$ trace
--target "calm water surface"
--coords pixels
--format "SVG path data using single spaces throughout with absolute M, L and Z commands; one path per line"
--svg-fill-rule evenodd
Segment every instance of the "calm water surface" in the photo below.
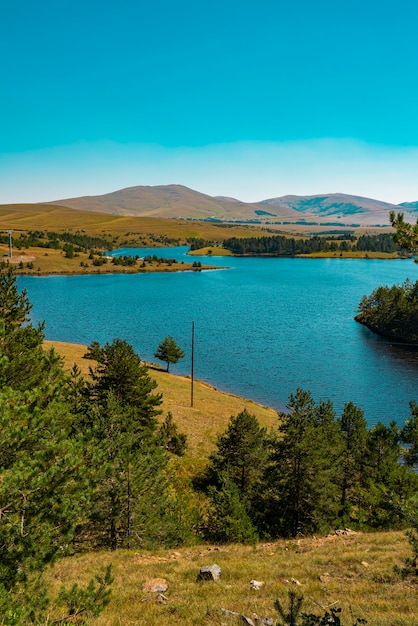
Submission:
M 19 286 L 26 289 L 33 305 L 32 316 L 35 321 L 45 320 L 47 339 L 89 344 L 95 339 L 101 343 L 120 337 L 130 342 L 144 360 L 151 360 L 159 342 L 170 334 L 186 352 L 186 358 L 171 368 L 174 373 L 190 374 L 191 323 L 195 321 L 195 377 L 206 381 L 223 390 L 247 397 L 278 409 L 284 409 L 289 395 L 299 386 L 311 391 L 315 400 L 330 398 L 339 412 L 347 401 L 353 401 L 364 410 L 368 422 L 402 420 L 409 416 L 409 400 L 417 400 L 418 350 L 392 344 L 376 336 L 353 320 L 360 298 L 382 284 L 400 284 L 408 277 L 413 281 L 418 280 L 418 265 L 410 261 L 388 261 L 337 259 L 300 259 L 214 258 L 214 262 L 230 268 L 216 271 L 148 274 L 45 277 L 19 277 Z M 155 250 L 119 250 L 114 255 L 154 253 L 187 261 L 186 248 Z

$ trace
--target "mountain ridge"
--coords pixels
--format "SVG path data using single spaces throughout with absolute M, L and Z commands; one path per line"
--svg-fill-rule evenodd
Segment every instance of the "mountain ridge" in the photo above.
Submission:
M 211 196 L 178 184 L 151 186 L 136 186 L 124 188 L 105 194 L 62 199 L 45 203 L 45 204 L 65 206 L 71 208 L 117 215 L 159 217 L 166 218 L 212 220 L 230 222 L 285 223 L 309 222 L 318 224 L 318 220 L 335 224 L 368 226 L 389 225 L 389 211 L 403 211 L 407 219 L 415 220 L 418 216 L 418 201 L 400 204 L 394 204 L 361 196 L 341 193 L 332 193 L 300 196 L 296 195 L 288 195 L 252 202 L 247 202 L 227 196 Z

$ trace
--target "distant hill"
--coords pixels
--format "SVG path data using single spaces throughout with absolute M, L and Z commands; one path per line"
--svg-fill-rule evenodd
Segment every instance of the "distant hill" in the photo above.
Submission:
M 168 185 L 166 186 L 141 186 L 131 187 L 103 195 L 95 196 L 88 196 L 59 200 L 50 203 L 77 209 L 122 215 L 150 217 L 206 219 L 226 221 L 238 221 L 259 220 L 256 211 L 264 209 L 257 204 L 243 202 L 234 198 L 220 197 L 213 197 L 180 185 Z M 295 211 L 286 207 L 276 207 L 274 214 L 274 219 L 296 221 L 300 215 Z
M 387 224 L 389 211 L 403 211 L 410 217 L 418 214 L 418 203 L 406 203 L 402 205 L 398 205 L 363 197 L 337 193 L 330 194 L 307 196 L 301 196 L 289 195 L 262 201 L 261 203 L 272 210 L 275 206 L 285 206 L 303 214 L 307 214 L 322 218 L 345 221 L 349 220 L 363 224 Z
M 402 210 L 407 209 L 414 209 L 418 211 L 418 201 L 414 201 L 416 202 L 405 202 L 400 204 L 399 207 L 401 207 Z
M 389 225 L 388 215 L 391 210 L 404 211 L 407 219 L 415 220 L 418 216 L 418 202 L 407 203 L 396 205 L 368 198 L 338 193 L 308 196 L 289 195 L 264 200 L 254 203 L 247 203 L 234 198 L 221 196 L 213 197 L 174 183 L 166 186 L 135 186 L 102 195 L 63 199 L 47 203 L 76 209 L 117 215 L 207 220 L 236 222 L 273 223 L 287 222 L 291 223 L 304 222 L 331 224 L 345 226 Z

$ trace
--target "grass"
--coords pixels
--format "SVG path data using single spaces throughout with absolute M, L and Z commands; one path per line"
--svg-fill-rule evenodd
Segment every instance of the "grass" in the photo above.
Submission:
M 11 261 L 16 274 L 43 275 L 72 275 L 95 274 L 152 272 L 195 271 L 192 262 L 188 263 L 181 262 L 170 265 L 166 263 L 146 262 L 142 267 L 142 261 L 138 261 L 135 266 L 127 266 L 115 265 L 110 261 L 97 267 L 93 264 L 88 254 L 82 252 L 71 258 L 67 258 L 62 250 L 31 247 L 32 248 L 22 251 L 15 250 Z M 0 257 L 8 253 L 8 248 L 0 243 Z M 200 269 L 213 269 L 215 265 L 204 264 Z M 33 267 L 28 267 L 29 262 Z
M 191 379 L 183 376 L 177 376 L 154 367 L 150 372 L 151 376 L 158 383 L 158 391 L 163 394 L 163 403 L 161 407 L 164 417 L 170 410 L 180 431 L 187 435 L 189 461 L 198 464 L 204 462 L 215 447 L 217 436 L 226 430 L 230 417 L 246 409 L 255 415 L 261 424 L 269 429 L 277 427 L 277 412 L 270 408 L 262 406 L 250 400 L 218 391 L 213 387 L 201 381 L 194 381 L 193 406 L 191 408 Z M 45 341 L 45 347 L 49 348 L 53 346 L 64 359 L 65 365 L 69 371 L 75 362 L 84 375 L 87 375 L 92 361 L 82 358 L 88 348 L 82 345 Z
M 393 532 L 315 538 L 257 544 L 253 547 L 234 545 L 213 547 L 205 545 L 173 550 L 162 550 L 151 553 L 139 550 L 90 553 L 63 560 L 50 572 L 50 580 L 57 591 L 62 584 L 69 585 L 75 580 L 84 584 L 99 571 L 104 571 L 107 564 L 112 563 L 114 578 L 111 603 L 97 621 L 97 626 L 160 625 L 203 625 L 239 624 L 238 620 L 224 617 L 221 612 L 222 607 L 254 619 L 254 616 L 279 618 L 272 605 L 276 597 L 286 607 L 288 590 L 293 589 L 305 596 L 304 611 L 321 613 L 318 605 L 323 607 L 338 606 L 343 609 L 343 624 L 352 624 L 357 617 L 366 618 L 370 626 L 416 626 L 418 622 L 417 585 L 396 578 L 392 566 L 407 556 L 409 549 L 403 533 Z M 166 604 L 157 604 L 155 594 L 142 592 L 142 585 L 152 578 L 165 578 L 169 585 Z M 218 564 L 222 570 L 221 579 L 215 582 L 196 582 L 200 566 Z M 249 584 L 252 579 L 264 582 L 264 586 L 258 591 L 251 590 Z M 292 578 L 300 582 L 300 586 L 290 582 Z
M 357 533 L 259 543 L 254 546 L 231 545 L 223 546 L 200 545 L 169 550 L 121 550 L 114 552 L 91 552 L 60 560 L 48 574 L 53 591 L 58 591 L 62 585 L 85 584 L 111 562 L 114 576 L 111 602 L 96 622 L 97 626 L 163 625 L 228 626 L 240 623 L 237 619 L 221 614 L 222 607 L 254 619 L 254 615 L 279 619 L 272 605 L 276 598 L 286 607 L 290 588 L 304 595 L 304 611 L 322 613 L 330 606 L 341 606 L 343 624 L 352 624 L 358 616 L 367 619 L 369 626 L 416 626 L 418 622 L 418 583 L 401 580 L 394 572 L 394 565 L 402 566 L 406 557 L 410 555 L 410 547 L 403 532 L 381 532 L 377 533 Z M 159 369 L 150 369 L 151 374 L 164 396 L 163 412 L 171 411 L 180 431 L 187 433 L 189 446 L 185 457 L 179 460 L 186 472 L 195 472 L 202 468 L 215 445 L 216 437 L 225 430 L 229 417 L 246 408 L 257 416 L 261 424 L 269 428 L 277 427 L 276 411 L 230 394 L 223 393 L 204 383 L 195 380 L 194 407 L 190 407 L 190 378 L 169 374 Z M 83 358 L 87 347 L 81 345 L 45 341 L 45 348 L 53 346 L 63 358 L 68 370 L 76 362 L 86 376 L 92 362 Z M 142 591 L 143 583 L 154 578 L 166 578 L 169 584 L 164 605 L 156 602 L 156 595 Z M 195 581 L 200 567 L 215 563 L 223 569 L 220 580 L 212 583 Z M 265 582 L 259 591 L 250 590 L 249 581 L 253 579 Z M 291 579 L 299 581 L 301 585 L 292 584 Z
M 266 229 L 261 226 L 233 225 L 227 228 L 210 222 L 169 219 L 149 217 L 120 216 L 107 213 L 100 213 L 93 211 L 86 211 L 59 206 L 44 204 L 9 204 L 0 206 L 0 232 L 5 232 L 11 229 L 15 231 L 14 235 L 29 231 L 46 230 L 58 232 L 69 231 L 75 232 L 79 231 L 89 235 L 110 235 L 116 239 L 118 248 L 127 245 L 135 246 L 152 244 L 164 237 L 172 239 L 178 239 L 184 242 L 191 237 L 197 237 L 217 241 L 222 241 L 228 237 L 261 236 L 266 234 Z

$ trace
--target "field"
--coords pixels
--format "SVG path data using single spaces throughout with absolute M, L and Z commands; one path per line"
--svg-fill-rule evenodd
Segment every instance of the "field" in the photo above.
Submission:
M 266 232 L 265 228 L 258 226 L 225 225 L 195 220 L 183 220 L 146 217 L 119 216 L 110 214 L 79 210 L 45 204 L 17 204 L 15 205 L 0 205 L 0 233 L 14 229 L 15 233 L 39 230 L 53 230 L 61 232 L 67 230 L 86 233 L 92 235 L 110 235 L 115 238 L 115 243 L 119 247 L 127 245 L 146 245 L 161 241 L 165 238 L 174 239 L 184 242 L 191 237 L 199 237 L 219 241 L 232 236 L 260 236 Z
M 232 625 L 242 623 L 239 619 L 222 615 L 222 608 L 242 614 L 254 620 L 254 616 L 276 618 L 275 623 L 281 624 L 272 604 L 276 598 L 287 607 L 289 589 L 304 595 L 304 612 L 321 614 L 330 606 L 342 608 L 342 624 L 351 626 L 359 616 L 365 619 L 370 626 L 416 626 L 418 622 L 418 585 L 400 580 L 393 572 L 394 564 L 402 564 L 402 559 L 408 555 L 408 547 L 403 533 L 393 533 L 357 534 L 264 543 L 251 547 L 235 545 L 223 546 L 199 546 L 150 553 L 136 550 L 85 554 L 61 561 L 50 574 L 50 579 L 58 590 L 62 584 L 69 586 L 74 580 L 86 584 L 98 571 L 102 573 L 108 564 L 112 564 L 114 579 L 111 602 L 96 622 L 97 626 L 160 625 Z M 164 578 L 169 584 L 162 605 L 158 601 L 157 594 L 143 591 L 143 583 L 156 578 Z M 220 579 L 214 582 L 196 582 L 200 567 L 218 564 L 222 571 Z M 265 583 L 259 591 L 252 590 L 249 583 L 252 579 Z
M 241 623 L 238 618 L 221 613 L 223 608 L 254 619 L 254 615 L 279 619 L 272 602 L 277 598 L 286 607 L 289 589 L 304 595 L 304 611 L 320 613 L 330 606 L 343 608 L 342 623 L 351 626 L 359 616 L 365 619 L 370 626 L 416 626 L 418 622 L 418 585 L 394 574 L 393 565 L 402 566 L 404 559 L 411 554 L 404 532 L 362 533 L 341 532 L 325 537 L 261 543 L 251 547 L 238 545 L 218 546 L 203 545 L 151 552 L 136 549 L 83 554 L 60 561 L 48 575 L 55 590 L 74 582 L 85 583 L 111 563 L 114 577 L 111 602 L 97 621 L 97 626 L 160 625 L 232 625 Z M 187 433 L 189 446 L 186 456 L 180 460 L 186 473 L 198 470 L 214 447 L 217 435 L 224 430 L 230 417 L 245 407 L 256 415 L 261 424 L 269 428 L 277 426 L 277 414 L 271 409 L 217 390 L 195 380 L 194 407 L 190 407 L 190 379 L 169 374 L 153 368 L 151 372 L 164 396 L 163 412 L 171 411 L 180 430 Z M 76 362 L 86 376 L 91 362 L 83 358 L 85 346 L 45 341 L 47 347 L 53 346 L 64 358 L 67 369 Z M 215 563 L 222 568 L 221 578 L 215 582 L 196 582 L 200 567 Z M 159 602 L 157 594 L 142 590 L 145 582 L 157 578 L 167 579 L 168 588 Z M 264 582 L 259 591 L 250 589 L 250 579 Z

